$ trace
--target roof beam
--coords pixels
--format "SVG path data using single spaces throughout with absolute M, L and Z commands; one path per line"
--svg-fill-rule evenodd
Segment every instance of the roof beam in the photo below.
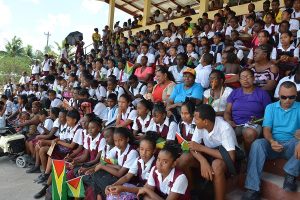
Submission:
M 151 5 L 159 9 L 160 10 L 161 10 L 166 13 L 167 13 L 167 10 L 164 9 L 158 6 L 159 5 L 161 4 L 157 4 L 151 3 Z
M 138 14 L 136 13 L 135 12 L 125 8 L 126 7 L 123 7 L 117 4 L 115 4 L 115 7 L 133 16 L 136 16 Z M 109 4 L 109 0 L 105 0 L 105 2 Z
M 130 6 L 131 6 L 142 12 L 143 12 L 143 9 L 136 6 L 137 5 L 132 4 L 134 1 L 129 2 L 124 0 L 123 1 L 123 2 Z
M 177 0 L 170 0 L 172 3 L 178 6 L 179 6 L 183 7 L 178 3 L 175 1 Z

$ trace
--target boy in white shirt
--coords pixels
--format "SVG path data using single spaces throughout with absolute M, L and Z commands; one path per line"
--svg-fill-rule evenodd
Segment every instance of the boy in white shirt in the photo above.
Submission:
M 225 180 L 225 174 L 229 168 L 228 161 L 224 160 L 223 156 L 220 151 L 215 148 L 223 149 L 230 160 L 232 165 L 235 160 L 237 142 L 234 130 L 232 128 L 223 118 L 217 117 L 215 111 L 210 105 L 204 104 L 198 107 L 195 111 L 194 116 L 195 123 L 197 127 L 196 131 L 195 131 L 191 142 L 188 142 L 190 152 L 193 156 L 200 164 L 201 172 L 201 176 L 210 181 L 213 181 L 214 185 L 215 199 L 225 199 L 225 187 L 226 189 Z M 203 145 L 201 144 L 203 141 Z

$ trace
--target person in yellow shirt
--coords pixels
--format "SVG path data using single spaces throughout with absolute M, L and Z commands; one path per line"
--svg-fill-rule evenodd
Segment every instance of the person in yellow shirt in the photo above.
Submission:
M 101 39 L 101 37 L 99 33 L 98 28 L 95 28 L 94 31 L 95 31 L 92 35 L 93 45 L 95 50 L 97 50 L 99 47 L 99 43 Z
M 280 4 L 279 0 L 273 0 L 271 5 L 273 14 L 274 14 L 275 18 L 275 20 L 276 24 L 280 24 L 282 20 L 282 11 L 280 11 L 279 6 L 280 8 Z

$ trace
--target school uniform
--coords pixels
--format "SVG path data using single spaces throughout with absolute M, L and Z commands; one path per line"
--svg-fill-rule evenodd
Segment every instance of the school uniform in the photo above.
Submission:
M 171 192 L 181 194 L 180 200 L 186 200 L 190 199 L 190 195 L 188 189 L 188 181 L 186 176 L 179 169 L 173 168 L 170 172 L 168 176 L 163 179 L 162 174 L 158 171 L 156 167 L 153 167 L 150 172 L 149 178 L 148 179 L 147 184 L 155 188 L 157 192 L 157 194 L 163 198 L 167 198 L 168 196 Z
M 152 131 L 157 132 L 158 135 L 163 138 L 169 140 L 175 140 L 176 130 L 177 132 L 177 126 L 178 126 L 176 122 L 170 118 L 168 117 L 166 117 L 164 122 L 160 125 L 161 124 L 156 124 L 153 119 L 152 119 L 148 128 L 147 127 L 147 131 Z
M 178 84 L 179 83 L 183 83 L 183 73 L 187 67 L 185 66 L 180 70 L 182 71 L 178 71 L 177 66 L 178 65 L 173 65 L 175 66 L 170 66 L 168 70 L 170 72 L 171 72 L 174 78 L 176 83 Z
M 299 61 L 299 48 L 294 47 L 294 45 L 290 45 L 290 47 L 289 48 L 285 50 L 282 46 L 278 46 L 276 49 L 276 55 L 275 53 L 276 60 L 279 60 L 282 55 L 286 55 L 290 57 L 294 57 L 297 58 L 297 62 L 279 62 L 278 65 L 280 72 L 279 72 L 281 76 L 284 76 L 286 71 L 289 71 L 294 69 L 294 67 L 296 67 Z
M 111 68 L 113 69 L 108 69 L 107 72 L 106 78 L 107 78 L 112 75 L 114 75 L 117 79 L 118 80 L 120 70 L 116 67 Z
M 83 145 L 85 134 L 83 131 L 83 130 L 79 124 L 76 125 L 76 126 L 72 128 L 68 126 L 66 127 L 65 131 L 61 132 L 60 133 L 59 138 L 64 141 L 68 143 L 72 143 L 73 142 L 79 145 Z M 72 152 L 72 149 L 70 149 L 62 145 L 56 145 L 53 152 L 51 156 L 52 159 L 63 159 L 67 154 Z
M 133 94 L 135 96 L 139 94 L 143 95 L 146 94 L 147 90 L 147 85 L 145 83 L 139 82 L 137 86 L 137 87 L 134 88 L 132 87 L 129 88 L 129 92 Z M 137 103 L 143 99 L 141 98 L 137 98 L 132 101 L 132 105 L 136 107 Z
M 232 127 L 224 119 L 220 117 L 216 117 L 214 126 L 213 131 L 209 132 L 205 129 L 199 129 L 197 128 L 193 135 L 192 140 L 193 141 L 199 144 L 203 142 L 205 146 L 213 149 L 218 147 L 221 145 L 228 151 L 230 151 L 235 150 L 238 145 L 235 133 Z
M 95 195 L 98 194 L 105 198 L 105 189 L 107 186 L 112 184 L 118 180 L 118 178 L 103 170 L 99 170 L 92 175 L 92 178 L 94 182 L 93 186 Z M 116 149 L 116 153 L 114 158 L 117 159 L 117 165 L 129 169 L 134 163 L 134 162 L 138 156 L 138 152 L 130 145 L 128 144 L 126 148 L 122 153 L 120 149 Z
M 67 123 L 63 124 L 60 123 L 58 117 L 53 123 L 53 128 L 57 128 L 57 130 L 54 134 L 55 137 L 59 138 L 60 134 L 62 134 L 66 131 L 67 127 Z
M 107 111 L 106 107 L 103 103 L 99 102 L 95 105 L 95 106 L 93 110 L 94 114 L 98 116 L 101 120 L 105 120 L 107 115 Z
M 178 125 L 178 132 L 185 140 L 190 141 L 192 140 L 193 135 L 196 128 L 195 122 L 193 120 L 191 124 L 189 124 L 183 121 L 181 121 Z
M 137 111 L 132 107 L 128 107 L 126 111 L 126 112 L 121 114 L 121 123 L 125 122 L 127 119 L 134 121 L 137 116 Z M 131 129 L 132 124 L 130 125 L 128 125 L 127 128 Z
M 51 101 L 50 108 L 56 107 L 60 107 L 62 105 L 63 101 L 62 102 L 61 98 L 57 97 L 55 99 Z
M 118 107 L 116 104 L 115 106 L 111 108 L 109 107 L 107 107 L 107 113 L 106 117 L 104 121 L 106 121 L 105 126 L 109 125 L 109 124 L 114 122 L 114 120 L 115 122 L 118 114 Z
M 118 82 L 121 84 L 123 84 L 128 81 L 129 77 L 129 76 L 124 70 L 123 68 L 122 70 L 120 70 L 118 79 L 116 79 L 120 81 Z
M 49 131 L 51 130 L 53 126 L 53 122 L 52 119 L 48 118 L 46 120 L 38 125 L 37 128 L 38 133 L 42 135 L 44 134 L 44 129 L 41 127 L 43 126 Z
M 118 84 L 115 89 L 113 89 L 115 90 L 111 92 L 115 94 L 116 94 L 118 98 L 119 99 L 121 95 L 125 93 L 124 89 L 120 86 Z M 108 90 L 106 93 L 106 98 L 108 98 L 108 96 L 110 93 Z
M 106 145 L 106 141 L 102 134 L 100 132 L 94 139 L 89 135 L 86 136 L 85 141 L 83 146 L 84 148 L 85 149 L 89 151 L 89 160 L 91 161 L 95 159 L 98 153 L 99 152 L 103 151 Z
M 132 128 L 134 130 L 139 132 L 137 133 L 146 133 L 147 129 L 149 126 L 152 118 L 151 113 L 148 113 L 145 119 L 140 118 L 142 117 L 137 117 L 134 121 Z

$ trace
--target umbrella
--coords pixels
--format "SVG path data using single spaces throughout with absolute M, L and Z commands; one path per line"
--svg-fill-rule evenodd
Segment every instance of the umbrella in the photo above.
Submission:
M 83 39 L 83 34 L 81 32 L 77 31 L 73 32 L 69 33 L 70 34 L 66 37 L 65 41 L 66 39 L 66 43 L 68 43 L 70 45 L 75 45 L 77 41 L 79 41 Z

